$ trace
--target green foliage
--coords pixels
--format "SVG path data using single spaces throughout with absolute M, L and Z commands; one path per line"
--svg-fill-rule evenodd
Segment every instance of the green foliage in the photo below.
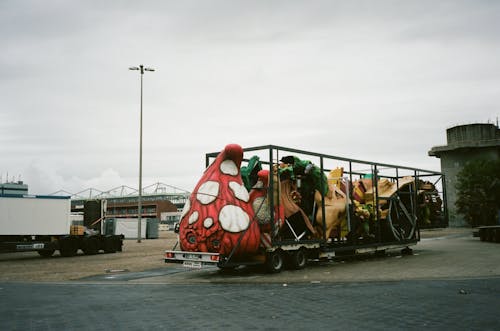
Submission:
M 466 220 L 471 226 L 488 225 L 496 224 L 499 210 L 500 210 L 500 160 L 495 161 L 478 159 L 467 163 L 457 176 L 457 197 L 456 206 L 459 213 L 463 214 Z

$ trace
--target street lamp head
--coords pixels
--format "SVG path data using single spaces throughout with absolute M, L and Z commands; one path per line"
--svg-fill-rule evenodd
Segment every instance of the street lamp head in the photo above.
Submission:
M 129 67 L 129 70 L 139 70 L 139 67 Z
M 155 71 L 155 69 L 151 68 L 144 68 L 145 71 Z

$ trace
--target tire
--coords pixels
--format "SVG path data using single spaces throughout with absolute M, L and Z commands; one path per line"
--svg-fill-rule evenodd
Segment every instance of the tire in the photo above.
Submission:
M 486 241 L 490 242 L 494 242 L 495 236 L 495 229 L 489 228 L 487 232 L 486 238 L 487 237 Z
M 486 241 L 486 234 L 487 234 L 485 229 L 479 229 L 479 233 L 480 241 Z
M 114 253 L 116 252 L 116 248 L 115 241 L 113 238 L 114 237 L 106 237 L 104 240 L 104 252 L 107 253 Z
M 408 256 L 409 255 L 413 255 L 413 250 L 409 247 L 407 247 L 401 250 L 401 254 L 404 255 Z
M 46 258 L 51 257 L 55 251 L 56 250 L 50 249 L 46 249 L 44 250 L 39 250 L 37 251 L 40 256 Z
M 99 244 L 97 239 L 90 237 L 92 238 L 88 238 L 84 241 L 84 245 L 83 252 L 87 255 L 94 255 L 98 253 L 99 249 Z
M 281 272 L 284 263 L 283 262 L 283 255 L 281 251 L 282 250 L 276 250 L 268 253 L 266 257 L 266 268 L 268 272 L 273 273 L 277 273 Z
M 119 236 L 115 236 L 113 240 L 116 253 L 117 252 L 122 252 L 122 247 L 123 243 L 121 238 Z
M 302 269 L 306 266 L 307 262 L 307 253 L 305 249 L 301 247 L 301 249 L 294 251 L 290 252 L 289 259 L 290 268 L 292 269 L 296 269 L 297 270 Z
M 78 249 L 76 243 L 70 238 L 65 238 L 61 240 L 60 245 L 60 252 L 61 256 L 66 257 L 71 257 L 76 255 Z

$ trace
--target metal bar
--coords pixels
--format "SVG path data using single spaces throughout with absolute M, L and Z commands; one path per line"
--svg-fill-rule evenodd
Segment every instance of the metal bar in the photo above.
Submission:
M 353 190 L 350 189 L 350 185 L 353 183 L 352 172 L 352 163 L 353 162 L 349 161 L 349 181 L 346 186 L 347 186 L 347 198 L 348 196 L 347 203 L 347 220 L 348 230 L 350 233 L 351 229 L 351 208 L 348 206 L 353 205 Z
M 377 229 L 377 240 L 378 242 L 382 242 L 381 231 L 381 226 L 382 226 L 380 218 L 381 216 L 379 210 L 379 204 L 378 175 L 378 171 L 376 163 L 373 167 L 372 172 L 372 181 L 373 187 L 375 194 L 375 201 L 376 217 L 378 226 Z
M 269 206 L 270 210 L 271 232 L 271 244 L 274 244 L 274 234 L 276 234 L 275 213 L 274 208 L 275 210 L 274 203 L 274 185 L 280 185 L 279 178 L 279 170 L 277 174 L 278 183 L 274 183 L 274 177 L 272 159 L 273 153 L 273 149 L 271 146 L 268 151 L 269 153 L 269 177 L 268 194 Z M 280 192 L 279 187 L 277 192 Z M 279 200 L 282 197 L 278 196 Z
M 449 226 L 449 218 L 447 204 L 447 195 L 446 182 L 446 178 L 444 174 L 440 177 L 442 177 L 442 181 L 443 205 L 443 209 L 445 221 L 447 226 Z
M 323 240 L 327 241 L 326 234 L 326 218 L 325 197 L 323 192 L 324 190 L 322 177 L 320 180 L 321 208 L 322 212 L 323 228 Z M 321 155 L 320 160 L 320 165 L 321 173 L 324 177 L 324 172 L 323 167 L 324 163 L 323 162 L 323 158 Z M 312 216 L 313 220 L 312 219 L 314 225 L 314 219 L 315 217 L 314 212 Z M 328 186 L 328 181 L 327 184 Z
M 441 173 L 437 171 L 423 169 L 391 164 L 374 162 L 372 161 L 367 161 L 349 158 L 331 155 L 319 153 L 310 152 L 302 150 L 289 148 L 281 146 L 273 145 L 264 145 L 262 146 L 250 147 L 242 149 L 246 152 L 262 150 L 267 149 L 274 149 L 287 152 L 301 154 L 310 156 L 323 157 L 329 159 L 333 159 L 341 161 L 358 163 L 361 164 L 372 165 L 370 166 L 376 165 L 380 167 L 398 168 L 412 171 L 416 170 L 427 173 L 429 175 L 440 175 Z M 215 152 L 211 153 L 206 154 L 212 156 L 216 156 L 221 152 Z

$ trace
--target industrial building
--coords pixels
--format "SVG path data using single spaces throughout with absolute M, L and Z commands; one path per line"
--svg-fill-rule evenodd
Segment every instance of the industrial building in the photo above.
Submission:
M 84 224 L 87 225 L 91 224 L 102 217 L 108 218 L 131 218 L 133 219 L 138 217 L 138 195 L 112 196 L 108 196 L 101 193 L 97 195 L 86 198 L 81 198 L 73 197 L 71 201 L 71 212 L 77 213 L 85 211 L 85 215 Z M 159 220 L 160 226 L 163 224 L 170 226 L 179 221 L 181 213 L 185 203 L 189 197 L 189 192 L 179 192 L 175 193 L 147 193 L 142 195 L 142 203 L 141 218 Z
M 457 213 L 455 205 L 457 198 L 457 192 L 455 187 L 457 175 L 468 161 L 480 158 L 483 159 L 496 160 L 500 160 L 500 130 L 498 125 L 488 123 L 486 124 L 473 124 L 457 126 L 447 129 L 447 145 L 432 147 L 428 154 L 440 158 L 441 162 L 441 171 L 445 176 L 445 187 L 449 218 L 449 225 L 457 227 L 467 225 L 463 216 Z
M 28 185 L 24 184 L 21 180 L 16 182 L 10 182 L 0 183 L 0 194 L 3 195 L 24 195 L 28 194 Z

